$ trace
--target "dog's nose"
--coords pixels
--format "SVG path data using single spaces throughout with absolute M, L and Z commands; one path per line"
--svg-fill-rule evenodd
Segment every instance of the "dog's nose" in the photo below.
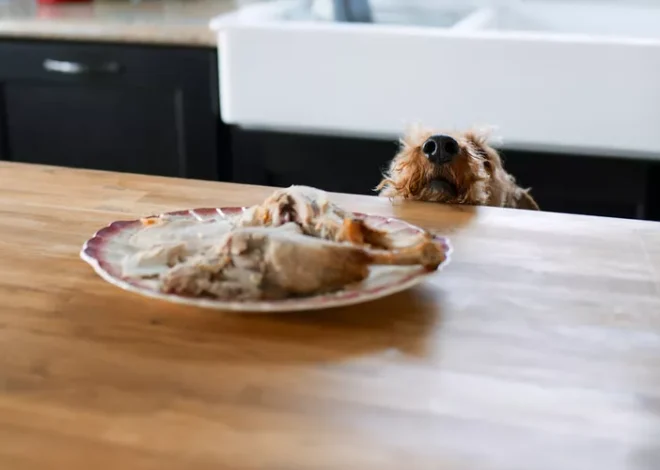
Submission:
M 444 135 L 433 135 L 422 144 L 422 151 L 428 159 L 434 163 L 441 164 L 450 162 L 455 157 L 459 154 L 460 150 L 458 142 L 450 136 Z

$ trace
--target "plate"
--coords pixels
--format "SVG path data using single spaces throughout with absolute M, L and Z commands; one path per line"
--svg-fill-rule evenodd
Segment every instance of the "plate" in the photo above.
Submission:
M 196 298 L 164 293 L 157 290 L 155 281 L 137 278 L 122 277 L 121 263 L 125 256 L 136 249 L 129 243 L 131 236 L 145 227 L 140 219 L 127 221 L 116 221 L 98 231 L 92 238 L 85 242 L 80 254 L 81 258 L 92 266 L 96 273 L 106 281 L 125 290 L 145 296 L 181 304 L 221 310 L 248 312 L 276 312 L 314 310 L 359 304 L 394 294 L 412 287 L 430 276 L 434 275 L 449 262 L 451 247 L 448 238 L 435 236 L 436 241 L 446 253 L 446 258 L 436 271 L 429 272 L 419 266 L 409 267 L 371 266 L 369 277 L 360 283 L 349 286 L 337 292 L 309 297 L 270 301 L 229 301 L 206 298 Z M 248 208 L 240 207 L 224 207 L 222 208 L 203 208 L 164 213 L 159 216 L 174 219 L 190 219 L 206 223 L 220 222 L 239 215 Z M 421 228 L 398 219 L 359 213 L 354 213 L 356 217 L 364 218 L 368 225 L 398 235 L 411 235 L 422 232 Z

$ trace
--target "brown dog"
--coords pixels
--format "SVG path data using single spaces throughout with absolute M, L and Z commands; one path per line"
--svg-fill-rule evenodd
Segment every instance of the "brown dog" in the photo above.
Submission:
M 457 204 L 482 205 L 538 210 L 538 205 L 526 190 L 517 185 L 514 178 L 504 170 L 500 157 L 497 151 L 487 144 L 487 134 L 474 131 L 449 134 L 438 134 L 428 130 L 414 130 L 401 140 L 401 149 L 391 162 L 389 169 L 376 189 L 381 196 Z

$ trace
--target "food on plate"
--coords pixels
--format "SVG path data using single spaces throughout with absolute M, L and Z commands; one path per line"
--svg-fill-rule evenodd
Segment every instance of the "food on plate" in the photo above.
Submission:
M 143 228 L 132 235 L 127 241 L 128 246 L 133 249 L 121 262 L 122 275 L 126 277 L 147 277 L 160 275 L 176 264 L 181 262 L 191 256 L 217 244 L 221 237 L 232 230 L 234 224 L 223 220 L 215 220 L 199 221 L 193 218 L 164 216 L 141 219 Z
M 339 242 L 349 242 L 361 245 L 367 245 L 378 248 L 391 248 L 393 243 L 387 233 L 367 226 L 363 220 L 342 209 L 330 201 L 326 192 L 307 186 L 295 185 L 288 188 L 277 190 L 261 204 L 249 208 L 237 222 L 238 226 L 246 227 L 251 226 L 278 226 L 292 221 L 300 226 L 304 234 L 311 236 Z
M 188 249 L 185 243 L 172 243 L 153 246 L 153 247 L 138 251 L 124 257 L 122 264 L 122 271 L 124 276 L 131 277 L 147 277 L 156 276 L 164 273 L 172 266 L 185 260 Z
M 275 300 L 328 293 L 365 281 L 377 266 L 418 266 L 434 271 L 445 259 L 444 247 L 436 242 L 430 233 L 414 230 L 388 231 L 369 226 L 366 220 L 342 209 L 329 201 L 326 192 L 304 186 L 293 186 L 275 192 L 262 203 L 232 215 L 211 213 L 203 216 L 191 213 L 181 216 L 174 214 L 141 219 L 140 229 L 125 239 L 130 249 L 120 262 L 123 278 L 149 279 L 158 291 L 192 297 L 208 297 L 220 300 Z
M 364 280 L 369 274 L 369 266 L 374 264 L 393 265 L 421 265 L 429 269 L 435 269 L 444 259 L 444 252 L 429 238 L 424 238 L 414 245 L 400 250 L 371 250 L 353 244 L 339 243 L 305 235 L 298 225 L 290 223 L 278 227 L 254 227 L 238 229 L 227 234 L 219 244 L 175 266 L 163 275 L 161 287 L 165 292 L 195 296 L 210 296 L 225 300 L 276 300 L 294 296 L 306 296 L 334 291 L 352 283 Z
M 216 243 L 220 235 L 229 232 L 234 226 L 230 221 L 213 219 L 202 221 L 189 217 L 162 216 L 146 219 L 151 221 L 146 223 L 142 220 L 143 228 L 131 236 L 128 242 L 132 246 L 139 249 L 148 249 L 158 245 L 163 245 L 185 243 L 189 250 L 196 250 Z

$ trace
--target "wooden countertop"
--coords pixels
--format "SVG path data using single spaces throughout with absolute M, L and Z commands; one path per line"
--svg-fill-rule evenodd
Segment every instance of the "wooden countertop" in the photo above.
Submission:
M 209 26 L 210 20 L 217 15 L 227 13 L 236 9 L 237 0 L 144 0 L 132 3 L 127 0 L 96 0 L 91 3 L 78 3 L 50 5 L 39 5 L 36 0 L 0 0 L 0 37 L 82 41 L 93 42 L 112 42 L 216 47 L 216 36 Z
M 77 256 L 83 242 L 97 229 L 114 220 L 185 208 L 256 203 L 271 191 L 267 188 L 0 163 L 0 469 L 237 469 L 512 470 L 657 469 L 660 461 L 660 223 L 485 208 L 454 208 L 437 204 L 396 204 L 375 197 L 337 196 L 337 201 L 350 209 L 400 217 L 450 236 L 455 249 L 452 264 L 423 285 L 393 297 L 354 307 L 305 314 L 243 315 L 195 309 L 142 298 L 105 283 Z

